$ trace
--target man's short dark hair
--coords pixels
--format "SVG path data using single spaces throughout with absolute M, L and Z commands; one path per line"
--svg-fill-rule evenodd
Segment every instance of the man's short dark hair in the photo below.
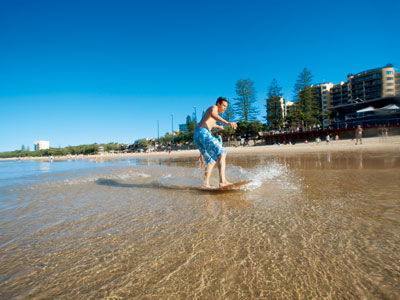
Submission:
M 221 103 L 224 101 L 226 101 L 228 104 L 229 102 L 226 98 L 222 97 L 219 97 L 216 102 L 216 104 Z

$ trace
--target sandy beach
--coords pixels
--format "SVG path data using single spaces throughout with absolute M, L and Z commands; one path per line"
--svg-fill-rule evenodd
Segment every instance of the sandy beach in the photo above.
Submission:
M 355 145 L 355 141 L 350 139 L 346 140 L 332 141 L 327 144 L 324 140 L 318 144 L 314 142 L 307 143 L 300 143 L 293 145 L 265 145 L 249 146 L 227 147 L 225 146 L 229 154 L 241 155 L 266 154 L 285 154 L 333 152 L 366 151 L 400 152 L 400 136 L 390 136 L 385 139 L 379 137 L 363 138 L 363 144 Z M 195 157 L 199 155 L 199 150 L 177 150 L 179 151 L 165 152 L 137 153 L 111 154 L 80 156 L 73 156 L 72 159 L 106 160 L 110 159 L 131 158 L 149 158 L 154 157 L 156 158 Z M 48 161 L 49 157 L 25 157 L 24 160 L 29 160 Z M 62 156 L 60 157 L 54 157 L 54 161 L 67 160 L 67 156 Z M 11 158 L 9 159 L 0 159 L 1 160 L 15 160 L 18 158 Z

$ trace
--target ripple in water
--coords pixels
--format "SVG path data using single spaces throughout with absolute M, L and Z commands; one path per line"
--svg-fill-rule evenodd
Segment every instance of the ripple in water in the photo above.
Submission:
M 313 156 L 268 158 L 269 157 L 237 158 L 234 165 L 228 165 L 227 176 L 230 181 L 253 180 L 244 190 L 222 194 L 204 193 L 190 187 L 201 186 L 203 172 L 192 161 L 167 164 L 134 165 L 99 168 L 81 176 L 59 177 L 23 185 L 14 184 L 2 188 L 0 196 L 0 262 L 2 269 L 0 276 L 1 297 L 5 299 L 296 299 L 397 299 L 400 292 L 399 285 L 400 237 L 398 231 L 399 226 L 400 204 L 398 198 L 400 177 L 399 158 L 385 155 L 373 157 L 356 153 L 352 159 L 351 154 L 346 154 L 345 164 L 333 155 L 329 160 L 321 154 L 317 159 Z M 216 169 L 211 182 L 219 182 Z

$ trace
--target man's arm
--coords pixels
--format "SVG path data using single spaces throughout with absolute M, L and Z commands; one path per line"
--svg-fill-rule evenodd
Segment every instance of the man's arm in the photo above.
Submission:
M 230 126 L 234 129 L 236 129 L 237 125 L 236 123 L 227 121 L 221 117 L 218 113 L 218 109 L 217 106 L 213 106 L 212 109 L 211 113 L 211 117 L 215 119 L 216 121 Z M 219 126 L 220 125 L 215 125 L 215 127 Z

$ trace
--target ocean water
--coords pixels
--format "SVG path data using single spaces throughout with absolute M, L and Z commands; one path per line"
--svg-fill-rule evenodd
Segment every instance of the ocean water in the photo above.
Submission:
M 252 183 L 237 190 L 218 193 L 200 190 L 203 172 L 195 158 L 155 159 L 128 159 L 98 162 L 83 160 L 57 162 L 11 161 L 0 162 L 0 299 L 400 299 L 400 153 L 356 152 L 292 155 L 227 155 L 227 178 L 232 181 L 252 179 Z M 218 181 L 216 169 L 211 180 L 215 186 Z

